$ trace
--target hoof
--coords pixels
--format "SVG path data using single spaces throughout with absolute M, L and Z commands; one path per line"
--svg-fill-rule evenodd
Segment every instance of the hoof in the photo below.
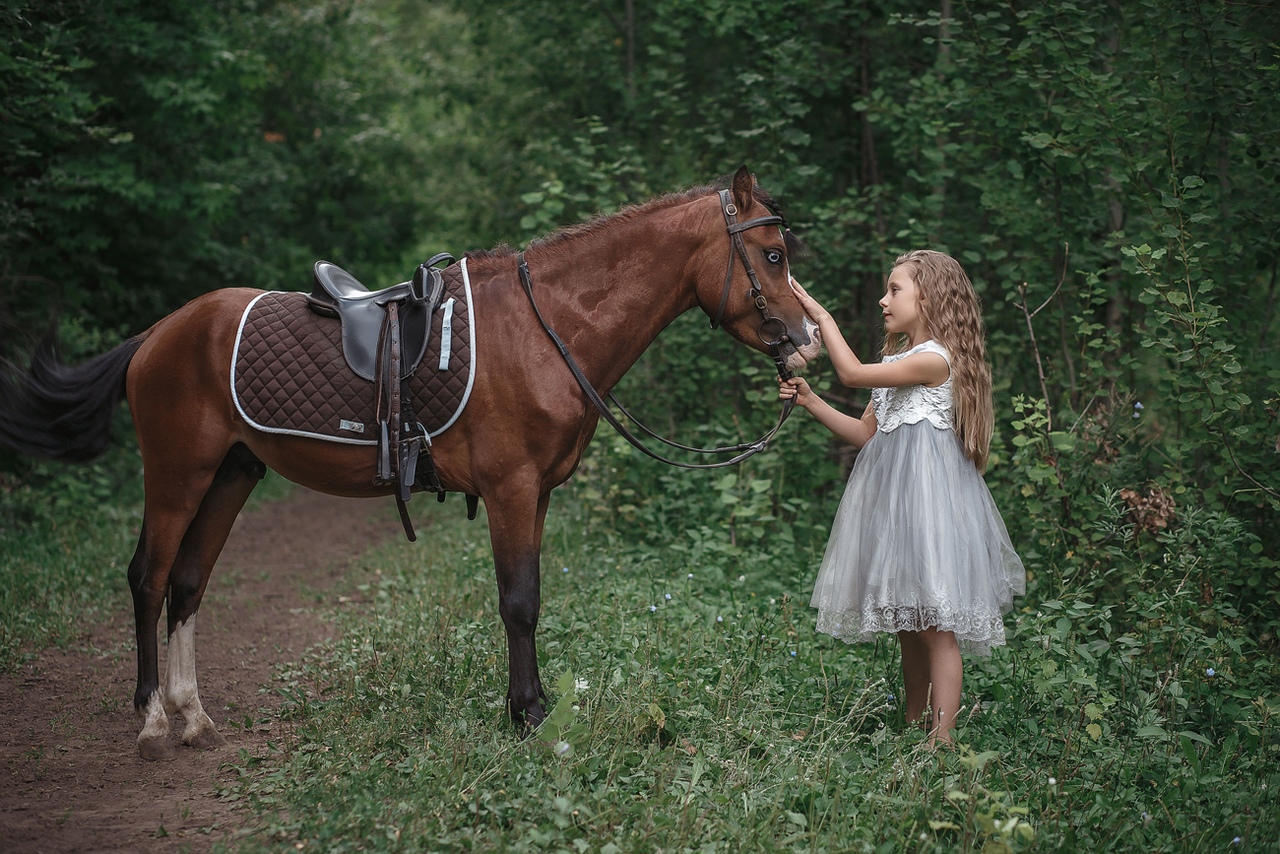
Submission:
M 173 744 L 169 742 L 167 738 L 155 738 L 153 739 L 139 739 L 138 746 L 141 758 L 147 761 L 174 761 L 177 757 L 177 751 Z
M 189 736 L 184 735 L 183 743 L 190 747 L 201 750 L 209 750 L 221 747 L 227 743 L 225 738 L 211 725 Z
M 545 718 L 545 711 L 542 703 L 536 701 L 528 706 L 520 709 L 512 703 L 508 697 L 507 705 L 508 713 L 513 724 L 522 737 L 527 737 L 541 725 Z
M 540 705 L 525 710 L 520 714 L 512 716 L 513 723 L 522 736 L 527 737 L 537 730 L 543 723 L 545 719 L 545 713 Z

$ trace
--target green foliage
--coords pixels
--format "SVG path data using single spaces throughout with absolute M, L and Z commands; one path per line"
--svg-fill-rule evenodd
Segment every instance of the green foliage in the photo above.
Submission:
M 141 462 L 136 443 L 129 441 L 115 447 L 94 463 L 72 466 L 22 459 L 0 449 L 0 618 L 0 670 L 9 672 L 39 648 L 68 643 L 83 631 L 85 621 L 100 620 L 108 610 L 128 607 L 127 586 L 122 582 L 141 520 Z M 59 328 L 64 356 L 75 361 L 118 345 L 119 335 L 66 318 Z M 114 434 L 122 438 L 132 434 L 126 410 L 116 413 Z
M 0 475 L 0 579 L 0 670 L 10 672 L 34 652 L 47 646 L 65 644 L 82 634 L 85 623 L 101 620 L 110 612 L 130 608 L 125 573 L 141 520 L 140 462 L 136 448 L 115 450 L 95 466 L 73 467 L 34 463 L 24 475 L 33 485 Z
M 474 234 L 453 199 L 467 188 L 467 152 L 480 144 L 465 132 L 465 112 L 434 90 L 432 74 L 459 57 L 449 50 L 423 61 L 394 42 L 394 19 L 371 3 L 232 0 L 204 3 L 76 0 L 6 3 L 0 60 L 6 120 L 0 123 L 0 317 L 7 349 L 28 343 L 11 332 L 44 323 L 51 310 L 94 317 L 96 323 L 138 331 L 195 295 L 221 286 L 305 289 L 317 256 L 341 262 L 372 282 L 402 280 L 424 251 Z M 423 24 L 442 40 L 459 26 L 455 18 L 423 14 Z
M 482 525 L 437 524 L 431 551 L 396 543 L 366 557 L 358 586 L 366 605 L 341 610 L 342 636 L 280 672 L 275 687 L 287 700 L 279 739 L 266 757 L 241 756 L 224 796 L 249 805 L 261 822 L 237 850 L 265 850 L 291 846 L 376 850 L 841 850 L 1070 850 L 1113 847 L 1116 839 L 1154 850 L 1192 850 L 1241 838 L 1246 848 L 1264 848 L 1277 831 L 1277 673 L 1227 602 L 1203 603 L 1199 579 L 1212 576 L 1246 544 L 1221 518 L 1192 517 L 1150 556 L 1135 541 L 1117 540 L 1113 555 L 1125 576 L 1144 578 L 1122 606 L 1100 604 L 1086 592 L 1028 607 L 1009 617 L 1010 647 L 968 662 L 959 749 L 934 755 L 898 712 L 895 643 L 847 645 L 814 634 L 802 598 L 807 578 L 785 579 L 789 563 L 813 561 L 822 540 L 758 543 L 769 563 L 734 576 L 713 563 L 694 563 L 675 545 L 619 551 L 606 529 L 582 536 L 589 491 L 575 487 L 557 501 L 548 524 L 539 651 L 553 712 L 531 739 L 519 740 L 505 717 L 505 643 L 492 592 L 492 568 Z M 1102 515 L 1117 523 L 1114 499 Z
M 1213 504 L 1229 503 L 1241 492 L 1246 499 L 1280 510 L 1280 485 L 1267 468 L 1267 454 L 1257 452 L 1258 439 L 1265 433 L 1266 422 L 1248 414 L 1253 402 L 1246 390 L 1236 349 L 1223 327 L 1228 321 L 1217 302 L 1219 287 L 1203 270 L 1200 254 L 1208 244 L 1195 239 L 1190 229 L 1208 220 L 1210 215 L 1186 211 L 1200 195 L 1205 182 L 1198 176 L 1186 176 L 1162 200 L 1171 221 L 1163 230 L 1170 248 L 1126 247 L 1122 250 L 1149 284 L 1142 291 L 1141 300 L 1153 308 L 1153 323 L 1142 346 L 1161 352 L 1179 368 L 1165 375 L 1167 390 L 1162 396 L 1170 401 L 1174 416 L 1199 421 L 1198 430 L 1183 430 L 1166 446 L 1181 475 L 1206 451 L 1218 460 L 1213 473 L 1220 476 L 1230 465 L 1235 477 L 1221 478 L 1210 493 Z
M 1028 594 L 1011 626 L 1013 648 L 969 675 L 983 710 L 970 721 L 969 751 L 933 764 L 868 687 L 894 674 L 886 655 L 803 644 L 805 619 L 777 603 L 804 593 L 852 457 L 798 413 L 764 454 L 729 472 L 676 473 L 641 458 L 603 431 L 592 444 L 548 537 L 553 556 L 607 573 L 544 617 L 548 671 L 588 681 L 554 729 L 575 751 L 565 760 L 499 735 L 500 708 L 446 705 L 496 695 L 501 648 L 479 541 L 451 571 L 480 570 L 429 627 L 392 611 L 353 633 L 433 682 L 386 678 L 364 647 L 340 653 L 364 711 L 299 699 L 299 740 L 244 793 L 309 820 L 343 797 L 362 809 L 305 827 L 281 819 L 272 831 L 286 838 L 371 839 L 405 826 L 474 846 L 486 836 L 525 847 L 752 847 L 917 845 L 925 849 L 1111 846 L 1116 838 L 1159 850 L 1259 844 L 1277 834 L 1254 805 L 1274 789 L 1274 672 L 1280 616 L 1279 524 L 1280 372 L 1274 333 L 1280 251 L 1279 21 L 1267 4 L 1147 0 L 1026 4 L 713 0 L 573 5 L 537 0 L 425 4 L 403 0 L 219 0 L 213 3 L 16 0 L 0 11 L 0 345 L 10 354 L 59 307 L 75 355 L 87 355 L 213 286 L 305 287 L 312 261 L 327 256 L 371 282 L 400 278 L 427 253 L 523 242 L 561 226 L 751 165 L 814 250 L 793 269 L 834 312 L 860 356 L 877 352 L 882 278 L 896 253 L 925 244 L 957 255 L 983 298 L 995 381 L 996 439 L 987 478 L 1030 573 Z M 617 390 L 638 416 L 688 444 L 733 444 L 765 432 L 777 404 L 768 365 L 690 315 L 669 327 Z M 76 476 L 4 457 L 2 518 L 26 525 L 56 502 L 82 507 L 131 477 L 126 452 Z M 408 687 L 420 716 L 376 737 L 345 728 Z M 840 407 L 857 412 L 866 402 L 813 365 L 808 377 Z M 435 800 L 404 799 L 369 755 L 411 762 L 396 773 Z M 313 773 L 316 801 L 288 801 L 293 766 Z M 419 577 L 398 568 L 386 596 L 428 596 Z M 711 619 L 757 620 L 729 645 Z M 5 534 L 6 555 L 45 549 Z M 426 721 L 450 734 L 417 746 Z M 724 682 L 726 660 L 752 679 Z M 43 642 L 35 630 L 5 649 Z M 414 659 L 423 647 L 451 666 Z
M 1261 538 L 1256 552 L 1230 574 L 1262 595 L 1249 613 L 1262 617 L 1274 595 L 1277 406 L 1275 348 L 1270 342 L 1276 292 L 1275 197 L 1277 112 L 1274 18 L 1257 8 L 1183 3 L 1088 4 L 1071 2 L 1015 8 L 963 3 L 945 20 L 935 7 L 893 3 L 882 12 L 842 4 L 664 3 L 625 14 L 605 7 L 582 11 L 538 3 L 501 4 L 503 21 L 482 24 L 491 38 L 476 48 L 495 63 L 510 55 L 511 85 L 545 97 L 527 121 L 538 127 L 519 234 L 525 237 L 624 203 L 628 190 L 651 191 L 697 181 L 747 160 L 783 199 L 817 251 L 796 268 L 836 313 L 856 350 L 869 357 L 878 345 L 877 300 L 893 254 L 923 244 L 949 250 L 965 263 L 986 305 L 999 423 L 989 480 L 1013 518 L 1014 536 L 1050 574 L 1071 563 L 1098 517 L 1090 499 L 1104 484 L 1214 507 L 1238 518 Z M 646 417 L 699 436 L 744 434 L 742 355 L 709 341 L 692 323 L 669 330 L 620 390 Z M 713 481 L 666 476 L 644 462 L 610 463 L 597 469 L 618 476 L 598 488 L 605 517 L 639 524 L 640 532 L 672 532 L 671 520 L 728 518 L 723 490 Z M 775 452 L 786 479 L 758 460 L 744 480 L 785 482 L 781 504 L 838 492 L 842 466 L 818 465 L 829 454 L 790 427 Z M 739 526 L 731 524 L 700 533 L 701 544 L 736 546 Z M 774 512 L 784 529 L 799 516 Z

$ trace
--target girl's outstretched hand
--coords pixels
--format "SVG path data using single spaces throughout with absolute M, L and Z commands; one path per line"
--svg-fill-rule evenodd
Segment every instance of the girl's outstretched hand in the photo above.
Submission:
M 796 405 L 806 408 L 818 399 L 816 394 L 812 390 L 806 380 L 801 377 L 795 377 L 788 379 L 779 379 L 779 400 L 794 400 Z
M 820 324 L 824 316 L 830 315 L 793 277 L 788 280 L 792 290 L 807 315 L 816 323 Z

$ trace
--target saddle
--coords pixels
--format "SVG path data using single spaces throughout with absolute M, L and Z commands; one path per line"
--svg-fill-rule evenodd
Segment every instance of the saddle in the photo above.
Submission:
M 342 268 L 325 261 L 317 261 L 314 269 L 315 285 L 306 302 L 315 313 L 339 319 L 344 357 L 355 375 L 374 383 L 377 426 L 377 467 L 373 483 L 394 486 L 397 505 L 409 541 L 417 540 L 405 506 L 415 486 L 436 493 L 441 501 L 445 494 L 430 454 L 431 440 L 427 430 L 416 418 L 408 383 L 426 353 L 431 331 L 431 317 L 440 301 L 444 281 L 437 265 L 455 262 L 449 253 L 440 253 L 419 266 L 410 281 L 372 292 Z

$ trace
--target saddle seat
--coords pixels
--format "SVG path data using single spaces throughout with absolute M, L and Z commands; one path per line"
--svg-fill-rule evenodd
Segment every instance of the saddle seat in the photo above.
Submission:
M 317 261 L 314 267 L 314 286 L 307 298 L 309 306 L 319 314 L 340 318 L 344 354 L 351 369 L 359 376 L 372 382 L 376 379 L 379 342 L 387 315 L 387 304 L 394 302 L 400 306 L 399 313 L 403 357 L 399 379 L 407 378 L 415 372 L 427 349 L 432 312 L 438 304 L 443 287 L 443 279 L 435 265 L 442 261 L 453 262 L 452 256 L 442 253 L 419 267 L 412 280 L 372 292 L 348 272 L 328 261 Z
M 318 261 L 315 265 L 315 274 L 316 286 L 312 294 L 313 298 L 336 300 L 370 300 L 384 302 L 388 299 L 406 297 L 411 283 L 405 282 L 377 291 L 371 291 L 348 272 L 334 264 L 324 261 Z

